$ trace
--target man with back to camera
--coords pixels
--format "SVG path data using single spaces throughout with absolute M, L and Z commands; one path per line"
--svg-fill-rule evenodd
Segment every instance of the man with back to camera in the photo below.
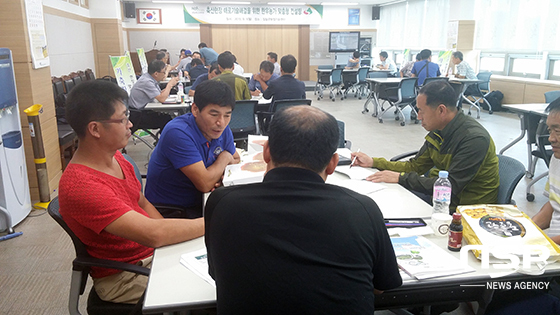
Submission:
M 178 211 L 162 211 L 163 217 L 177 217 L 196 218 L 202 216 L 202 199 L 203 193 L 209 192 L 219 185 L 226 166 L 240 161 L 239 155 L 236 151 L 231 130 L 228 126 L 235 103 L 232 91 L 227 84 L 213 80 L 207 80 L 196 87 L 191 112 L 173 119 L 165 128 L 156 147 L 153 152 L 149 162 L 145 193 L 148 200 L 157 206 L 173 206 Z
M 208 73 L 204 75 L 200 75 L 194 82 L 190 88 L 188 95 L 192 97 L 194 94 L 198 85 L 207 80 L 210 80 L 217 76 L 221 74 L 219 67 L 217 63 L 215 63 L 208 69 Z
M 388 58 L 388 53 L 385 51 L 381 51 L 379 55 L 380 59 L 382 63 L 376 67 L 380 69 L 385 70 L 389 70 L 389 75 L 394 77 L 397 73 L 397 69 L 396 65 L 392 59 Z
M 560 99 L 557 99 L 550 103 L 546 110 L 549 113 L 546 121 L 550 134 L 548 139 L 552 146 L 553 155 L 551 157 L 549 164 L 549 170 L 548 181 L 546 185 L 546 190 L 548 194 L 549 201 L 545 203 L 541 209 L 532 219 L 541 229 L 548 229 L 546 232 L 551 239 L 558 244 L 560 244 L 560 159 Z
M 281 76 L 281 72 L 279 63 L 277 62 L 278 58 L 278 55 L 274 52 L 271 52 L 267 53 L 267 59 L 265 60 L 272 62 L 274 65 L 274 69 L 273 73 L 279 76 Z
M 412 77 L 418 77 L 418 85 L 421 86 L 427 77 L 437 77 L 441 75 L 440 69 L 438 64 L 431 62 L 431 58 L 432 54 L 431 50 L 425 49 L 420 52 L 421 60 L 415 63 L 411 71 Z
M 266 99 L 273 97 L 272 101 L 287 99 L 306 99 L 305 84 L 294 77 L 297 61 L 293 55 L 286 55 L 281 58 L 281 70 L 282 76 L 270 82 L 265 92 L 264 90 L 263 97 Z
M 217 312 L 225 314 L 374 314 L 374 294 L 400 286 L 402 282 L 391 243 L 379 208 L 371 198 L 341 187 L 324 183 L 327 176 L 333 173 L 338 161 L 336 150 L 339 139 L 338 124 L 332 115 L 310 106 L 295 106 L 280 110 L 271 122 L 269 138 L 264 145 L 263 156 L 268 168 L 262 183 L 218 188 L 210 196 L 205 206 L 206 242 L 210 275 L 217 281 Z
M 188 73 L 191 81 L 195 81 L 200 75 L 208 73 L 208 69 L 203 66 L 202 60 L 198 59 L 193 59 L 191 62 L 191 67 Z
M 274 72 L 274 64 L 271 62 L 266 60 L 261 62 L 259 69 L 259 73 L 254 74 L 251 78 L 248 85 L 250 91 L 252 96 L 258 96 L 268 88 L 268 83 L 273 80 L 274 80 L 280 77 L 272 72 Z
M 136 178 L 133 166 L 123 157 L 119 150 L 126 146 L 131 135 L 130 129 L 132 125 L 128 119 L 128 112 L 124 103 L 127 97 L 126 92 L 113 83 L 101 80 L 86 81 L 72 89 L 65 104 L 67 121 L 79 137 L 80 145 L 61 177 L 58 195 L 61 215 L 69 227 L 85 245 L 88 252 L 93 257 L 113 260 L 150 267 L 154 248 L 185 241 L 203 235 L 204 228 L 202 219 L 186 220 L 163 219 L 160 214 L 141 192 L 141 184 Z M 96 267 L 91 267 L 91 274 L 96 292 L 102 300 L 110 302 L 136 304 L 145 290 L 148 278 L 134 273 Z
M 429 133 L 425 138 L 426 140 L 415 157 L 405 162 L 392 162 L 382 158 L 372 158 L 364 153 L 352 153 L 352 158 L 356 157 L 355 165 L 366 167 L 373 167 L 380 170 L 366 179 L 376 182 L 398 183 L 430 203 L 434 184 L 438 177 L 439 170 L 448 170 L 452 188 L 452 195 L 450 207 L 450 213 L 455 212 L 456 205 L 485 204 L 492 204 L 497 202 L 499 179 L 498 157 L 496 156 L 494 142 L 484 127 L 479 124 L 476 120 L 458 110 L 456 106 L 457 95 L 452 87 L 446 81 L 435 81 L 428 84 L 421 89 L 417 98 L 418 112 L 418 118 L 422 121 L 422 125 Z M 429 171 L 429 177 L 420 176 Z
M 198 48 L 201 56 L 201 58 L 204 62 L 205 66 L 209 66 L 216 62 L 217 62 L 218 57 L 218 53 L 214 50 L 212 48 L 208 47 L 206 43 L 202 42 L 198 44 Z
M 221 81 L 229 85 L 233 92 L 235 96 L 235 100 L 244 100 L 251 99 L 251 93 L 250 93 L 246 79 L 242 76 L 237 75 L 232 72 L 234 65 L 234 56 L 228 52 L 224 52 L 218 56 L 218 64 L 221 74 L 221 75 L 212 79 L 216 81 Z
M 192 60 L 193 60 L 196 59 L 201 59 L 201 57 L 200 53 L 195 51 L 195 52 L 192 53 L 192 59 L 185 67 L 183 70 L 183 73 L 185 77 L 187 77 L 189 76 L 189 72 L 191 69 L 192 65 Z
M 191 50 L 185 49 L 183 53 L 184 55 L 184 57 L 180 59 L 177 69 L 179 71 L 185 71 L 186 67 L 192 62 L 192 54 Z
M 129 108 L 134 109 L 143 110 L 147 104 L 156 100 L 162 103 L 168 98 L 171 90 L 179 81 L 178 77 L 171 78 L 164 90 L 161 90 L 158 82 L 165 79 L 165 70 L 166 66 L 164 62 L 160 60 L 153 60 L 148 66 L 148 72 L 142 75 L 133 86 L 130 92 L 130 97 L 128 101 Z M 140 115 L 142 115 L 142 127 L 149 129 L 158 129 L 162 130 L 165 126 L 172 118 L 170 115 L 149 110 L 145 110 L 141 113 L 134 110 L 131 114 L 131 119 L 132 123 L 140 121 Z

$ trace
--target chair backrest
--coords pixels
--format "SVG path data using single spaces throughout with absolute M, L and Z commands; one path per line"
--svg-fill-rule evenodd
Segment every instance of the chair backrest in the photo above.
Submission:
M 417 78 L 404 78 L 399 84 L 398 92 L 400 97 L 400 101 L 414 98 L 416 97 Z
M 50 202 L 48 206 L 47 211 L 52 218 L 62 227 L 71 238 L 76 252 L 76 256 L 90 256 L 86 249 L 86 247 L 83 243 L 74 233 L 68 226 L 61 216 L 59 212 L 59 206 L 58 195 Z
M 547 148 L 547 146 L 550 146 L 549 138 L 550 134 L 548 127 L 546 123 L 546 117 L 543 117 L 539 122 L 538 126 L 536 130 L 535 139 L 537 146 L 537 150 L 540 154 L 536 156 L 543 158 L 548 168 L 552 154 L 552 150 Z
M 365 80 L 367 77 L 369 71 L 369 67 L 362 67 L 358 69 L 357 78 L 358 76 L 358 82 L 365 82 Z
M 384 71 L 371 71 L 373 72 L 369 72 L 367 76 L 369 78 L 386 78 L 388 77 L 388 73 Z
M 450 79 L 447 77 L 429 77 L 425 78 L 425 79 L 423 83 L 423 87 L 424 86 L 429 83 L 435 81 L 442 80 L 447 81 Z
M 140 171 L 139 168 L 134 160 L 127 154 L 124 153 L 122 154 L 125 159 L 132 164 L 136 176 L 141 185 L 141 191 L 143 191 L 143 185 L 142 176 Z
M 513 193 L 517 185 L 521 179 L 525 174 L 525 168 L 523 164 L 519 161 L 513 158 L 507 156 L 501 155 L 497 155 L 499 160 L 499 167 L 500 185 L 498 189 L 498 197 L 497 204 L 510 204 Z
M 230 128 L 234 134 L 234 139 L 236 133 L 242 132 L 246 133 L 256 131 L 255 112 L 255 108 L 259 102 L 256 100 L 240 100 L 236 101 L 234 109 L 231 115 L 231 119 L 229 125 Z
M 92 70 L 88 68 L 88 69 L 85 70 L 85 72 L 87 80 L 95 80 L 95 76 Z
M 67 95 L 75 85 L 75 83 L 71 76 L 62 76 L 63 83 L 65 91 L 64 91 Z
M 550 103 L 555 100 L 559 98 L 560 98 L 560 90 L 556 90 L 554 91 L 549 91 L 544 93 L 545 97 L 545 99 L 546 103 Z
M 75 76 L 71 79 L 74 81 L 75 85 L 77 85 L 81 83 L 82 82 L 82 78 L 78 75 L 76 76 Z
M 337 120 L 337 122 L 339 130 L 339 137 L 338 148 L 346 148 L 350 149 L 351 147 L 351 141 L 345 139 L 345 124 L 343 121 Z
M 284 100 L 280 100 L 274 101 L 271 105 L 271 112 L 274 113 L 281 109 L 281 108 L 300 105 L 311 105 L 312 101 L 309 99 L 288 99 Z
M 322 69 L 329 70 L 333 69 L 333 66 L 331 65 L 320 65 L 319 64 L 318 69 Z
M 360 61 L 360 65 L 366 67 L 370 67 L 371 65 L 371 59 L 363 59 Z
M 331 82 L 331 85 L 341 84 L 342 82 L 342 76 L 343 68 L 336 68 L 331 70 L 331 74 L 330 78 Z
M 485 82 L 478 83 L 478 87 L 480 90 L 489 91 L 490 91 L 490 78 L 492 74 L 492 72 L 488 71 L 482 71 L 477 74 L 477 78 L 482 81 L 484 81 Z

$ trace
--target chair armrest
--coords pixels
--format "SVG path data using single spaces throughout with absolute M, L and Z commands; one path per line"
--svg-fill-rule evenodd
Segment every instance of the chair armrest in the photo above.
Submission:
M 395 156 L 390 159 L 390 161 L 398 161 L 407 157 L 416 155 L 418 152 L 418 150 L 413 151 L 407 152 L 406 152 Z
M 384 88 L 386 91 L 391 90 L 398 90 L 398 87 L 388 87 Z
M 110 269 L 114 269 L 131 272 L 147 276 L 150 274 L 150 269 L 145 267 L 140 266 L 117 261 L 110 260 L 91 257 L 76 257 L 73 262 L 73 269 L 76 270 L 84 266 L 91 267 L 97 267 Z

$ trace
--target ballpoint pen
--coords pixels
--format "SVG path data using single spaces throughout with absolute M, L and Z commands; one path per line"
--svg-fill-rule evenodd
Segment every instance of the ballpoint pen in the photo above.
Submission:
M 351 168 L 356 160 L 357 156 L 356 154 L 352 160 L 349 168 Z M 358 153 L 360 152 L 360 149 L 359 149 L 355 152 Z

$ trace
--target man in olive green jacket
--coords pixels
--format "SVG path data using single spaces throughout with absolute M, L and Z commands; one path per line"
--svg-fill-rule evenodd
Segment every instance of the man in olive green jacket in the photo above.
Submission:
M 398 183 L 419 195 L 431 196 L 433 192 L 433 185 L 438 177 L 439 170 L 448 170 L 452 188 L 452 196 L 450 208 L 450 212 L 455 212 L 456 205 L 464 205 L 484 203 L 497 203 L 499 180 L 498 158 L 495 152 L 495 144 L 485 128 L 474 119 L 461 113 L 456 107 L 457 97 L 453 88 L 446 81 L 435 81 L 424 86 L 417 97 L 418 117 L 422 122 L 422 126 L 429 132 L 423 145 L 415 157 L 406 162 L 388 161 L 383 158 L 372 158 L 364 153 L 352 153 L 352 157 L 356 157 L 355 165 L 366 167 L 372 167 L 382 170 L 370 176 L 368 180 L 376 182 Z M 429 171 L 429 177 L 422 176 Z

